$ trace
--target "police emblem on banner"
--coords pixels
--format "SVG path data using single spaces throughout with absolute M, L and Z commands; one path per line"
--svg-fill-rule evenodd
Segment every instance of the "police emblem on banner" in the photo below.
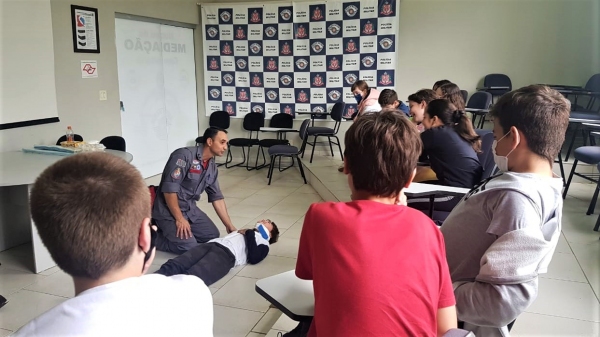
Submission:
M 322 52 L 324 48 L 324 44 L 322 42 L 318 41 L 311 43 L 311 49 L 314 53 L 318 53 L 317 54 Z
M 395 1 L 393 0 L 385 0 L 381 1 L 381 0 L 378 2 L 380 3 L 379 8 L 379 16 L 394 16 L 395 14 Z
M 241 26 L 236 26 L 235 31 L 234 39 L 239 40 L 246 40 L 247 38 L 247 25 L 239 25 Z
M 263 77 L 262 73 L 255 73 L 251 74 L 251 86 L 256 87 L 262 87 L 263 85 Z
M 375 59 L 376 55 L 374 55 L 375 57 L 374 57 L 370 55 L 368 56 L 366 56 L 361 59 L 361 68 L 364 69 L 369 69 L 374 67 L 375 65 L 376 59 Z
M 250 44 L 249 49 L 252 54 L 258 56 L 262 55 L 261 50 L 262 52 L 262 47 L 261 43 L 257 42 L 253 42 L 255 43 Z
M 209 87 L 208 90 L 209 96 L 209 100 L 220 100 L 221 98 L 221 92 L 220 88 L 216 87 Z
M 247 67 L 247 58 L 241 58 L 243 57 L 237 58 L 236 56 L 236 70 L 239 71 L 245 71 Z
M 233 9 L 229 8 L 225 9 L 219 9 L 219 23 L 222 24 L 227 24 L 231 23 Z
M 270 102 L 277 102 L 279 95 L 277 91 L 275 90 L 270 90 L 266 92 L 266 99 Z
M 263 104 L 261 104 L 253 103 L 251 107 L 251 111 L 254 113 L 259 113 L 263 114 L 265 109 Z
M 347 53 L 358 53 L 359 51 L 359 45 L 358 47 L 357 41 L 359 41 L 359 38 L 345 38 L 343 39 L 344 43 L 344 52 Z
M 206 26 L 208 27 L 206 31 L 207 35 L 207 39 L 212 40 L 218 40 L 219 38 L 219 31 L 218 26 Z
M 329 37 L 336 37 L 340 34 L 341 30 L 341 26 L 337 23 L 331 23 L 333 24 L 329 24 L 327 28 L 328 36 Z
M 305 24 L 294 24 L 295 28 L 295 38 L 298 39 L 304 39 L 308 38 L 308 32 L 306 27 Z
M 289 56 L 293 54 L 292 49 L 292 43 L 294 42 L 285 40 L 283 41 L 279 41 L 280 49 L 280 55 L 283 56 Z
M 220 41 L 221 49 L 221 55 L 229 55 L 233 54 L 232 46 L 230 42 L 228 41 Z
M 310 17 L 310 21 L 320 21 L 324 20 L 325 16 L 324 17 L 325 7 L 324 5 L 310 5 L 309 8 Z
M 300 57 L 295 60 L 295 66 L 297 71 L 308 71 L 309 63 L 307 59 L 302 57 Z
M 266 26 L 266 27 L 264 30 L 264 35 L 265 39 L 276 39 L 278 30 L 277 31 L 277 26 L 271 25 L 270 26 Z
M 338 90 L 334 89 L 334 90 L 329 91 L 327 95 L 329 100 L 329 102 L 336 102 L 340 100 L 341 96 L 341 92 Z
M 360 14 L 359 10 L 360 6 L 360 2 L 350 2 L 348 3 L 342 3 L 344 4 L 343 11 L 343 19 L 345 20 L 360 19 Z
M 378 52 L 394 52 L 395 50 L 394 46 L 395 42 L 395 39 L 393 35 L 386 35 L 382 36 L 378 36 Z
M 377 20 L 375 19 L 367 19 L 365 20 L 361 20 L 361 35 L 373 35 L 377 33 Z
M 248 10 L 248 14 L 249 22 L 253 23 L 254 24 L 258 24 L 262 23 L 262 20 L 263 8 L 249 8 Z
M 245 88 L 236 88 L 236 99 L 239 101 L 249 101 L 250 99 L 249 94 L 249 90 Z
M 341 63 L 340 65 L 341 55 L 339 59 L 337 56 L 327 56 L 327 69 L 330 70 L 337 70 L 341 69 Z
M 209 70 L 220 70 L 220 57 L 208 57 L 207 60 L 207 66 Z
M 394 84 L 394 70 L 378 70 L 377 73 L 377 85 L 380 86 L 393 86 Z
M 309 95 L 310 91 L 307 92 L 305 89 L 295 89 L 297 93 L 296 94 L 296 102 L 301 103 L 305 103 L 309 101 Z
M 223 108 L 222 110 L 227 112 L 230 116 L 235 116 L 236 114 L 236 103 L 234 102 L 224 102 L 223 104 Z
M 265 57 L 264 68 L 265 66 L 265 71 L 277 71 L 278 69 L 278 59 L 275 57 Z
M 350 86 L 354 84 L 358 79 L 358 75 L 355 73 L 349 73 L 344 76 L 344 79 L 346 86 Z
M 279 7 L 279 22 L 291 22 L 292 18 L 292 8 L 294 7 Z
M 321 87 L 325 85 L 325 79 L 324 81 L 325 73 L 316 73 L 311 76 L 311 86 L 316 87 Z
M 292 85 L 293 83 L 293 79 L 291 75 L 285 74 L 280 77 L 280 82 L 282 86 L 286 86 L 287 87 Z
M 227 86 L 235 85 L 235 78 L 233 73 L 224 73 L 222 79 L 222 85 Z

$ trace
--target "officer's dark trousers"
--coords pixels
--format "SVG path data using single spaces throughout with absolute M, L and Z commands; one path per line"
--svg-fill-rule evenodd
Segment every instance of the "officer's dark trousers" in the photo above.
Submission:
M 188 220 L 193 236 L 187 239 L 182 239 L 177 236 L 177 228 L 174 220 L 154 220 L 160 229 L 157 236 L 156 246 L 158 250 L 163 251 L 170 252 L 178 254 L 182 254 L 201 243 L 211 240 L 220 236 L 219 231 L 211 219 L 202 211 L 202 216 L 197 220 L 193 222 Z
M 235 265 L 235 257 L 229 249 L 218 243 L 214 242 L 210 242 L 197 245 L 183 254 L 168 261 L 164 264 L 161 267 L 156 273 L 168 276 L 180 274 L 187 274 L 196 276 L 200 278 L 209 286 L 225 276 Z

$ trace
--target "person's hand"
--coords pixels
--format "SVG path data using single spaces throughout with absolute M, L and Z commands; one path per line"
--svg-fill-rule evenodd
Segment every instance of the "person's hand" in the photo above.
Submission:
M 238 230 L 238 233 L 242 234 L 243 236 L 247 230 L 248 232 L 248 229 L 240 229 L 242 230 Z
M 193 236 L 191 231 L 191 227 L 188 221 L 184 218 L 180 219 L 175 222 L 177 229 L 176 236 L 181 239 L 187 239 Z
M 226 230 L 228 234 L 236 231 L 237 230 L 235 226 L 231 225 L 232 226 L 226 226 Z

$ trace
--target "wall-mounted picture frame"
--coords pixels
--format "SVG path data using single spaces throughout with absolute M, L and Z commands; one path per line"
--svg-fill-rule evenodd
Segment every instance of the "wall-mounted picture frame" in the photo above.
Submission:
M 74 52 L 79 53 L 100 53 L 99 27 L 98 22 L 98 10 L 94 8 L 79 6 L 75 5 L 71 5 L 72 28 Z

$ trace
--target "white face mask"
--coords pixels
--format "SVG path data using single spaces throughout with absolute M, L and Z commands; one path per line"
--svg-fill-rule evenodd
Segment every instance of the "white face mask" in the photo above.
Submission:
M 255 227 L 261 235 L 265 240 L 269 240 L 270 236 L 270 233 L 265 226 L 261 223 L 257 223 Z
M 508 172 L 509 171 L 508 166 L 508 156 L 515 150 L 513 149 L 505 156 L 500 156 L 496 154 L 496 147 L 498 142 L 506 137 L 510 132 L 510 131 L 507 133 L 502 137 L 498 140 L 494 140 L 492 146 L 492 150 L 494 158 L 494 161 L 500 171 L 504 172 Z

